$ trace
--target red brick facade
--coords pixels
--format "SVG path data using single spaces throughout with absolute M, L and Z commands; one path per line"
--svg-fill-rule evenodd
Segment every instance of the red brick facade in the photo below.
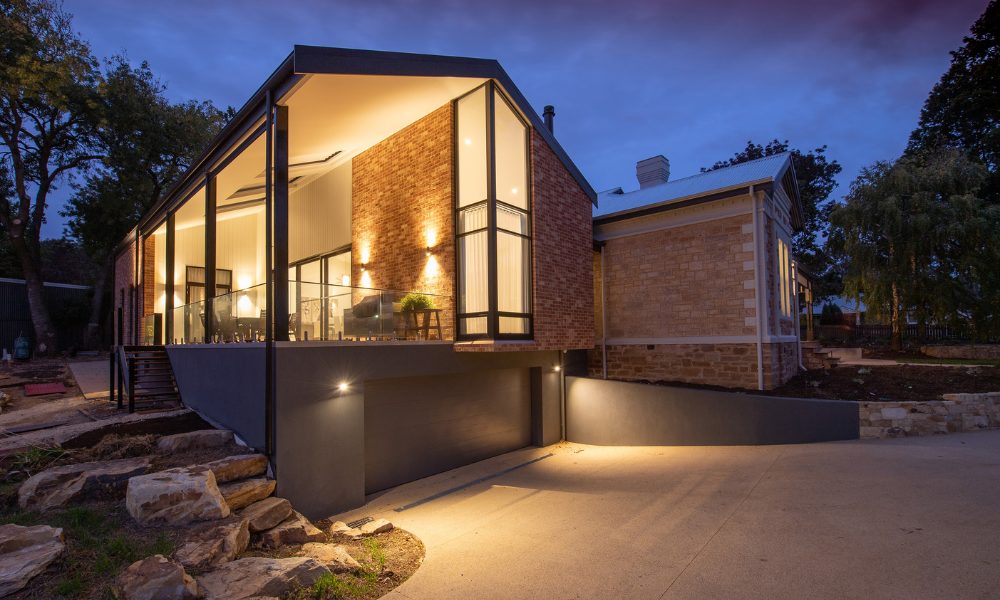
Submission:
M 535 345 L 537 350 L 582 349 L 593 347 L 594 327 L 592 202 L 538 132 L 532 131 L 531 145 L 533 209 L 533 298 Z
M 442 309 L 441 318 L 445 339 L 454 339 L 455 251 L 452 185 L 453 179 L 452 104 L 449 103 L 356 156 L 352 164 L 352 276 L 356 286 L 363 283 L 362 261 L 367 253 L 368 264 L 364 266 L 373 288 L 419 292 L 436 295 L 435 306 Z M 427 254 L 428 233 L 434 237 L 430 258 Z
M 116 344 L 119 337 L 117 312 L 119 308 L 124 308 L 124 325 L 122 333 L 124 343 L 129 344 L 134 342 L 134 335 L 137 319 L 132 309 L 131 299 L 135 283 L 135 258 L 137 246 L 134 240 L 116 257 L 114 268 L 114 283 L 112 291 L 115 310 L 113 317 L 114 329 L 114 339 Z

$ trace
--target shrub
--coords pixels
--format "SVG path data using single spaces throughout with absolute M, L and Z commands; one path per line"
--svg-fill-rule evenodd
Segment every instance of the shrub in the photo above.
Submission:
M 409 292 L 401 301 L 401 309 L 404 311 L 409 311 L 433 308 L 434 307 L 431 298 L 423 294 L 413 292 Z

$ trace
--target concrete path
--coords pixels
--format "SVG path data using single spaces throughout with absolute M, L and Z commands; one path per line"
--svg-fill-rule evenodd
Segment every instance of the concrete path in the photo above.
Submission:
M 86 398 L 106 398 L 109 394 L 109 364 L 106 358 L 105 359 L 71 362 L 68 365 L 78 385 Z
M 995 598 L 1000 592 L 1000 431 L 934 437 L 766 447 L 655 447 L 609 448 L 568 444 L 516 452 L 391 490 L 357 511 L 337 517 L 345 521 L 362 516 L 384 516 L 420 537 L 426 545 L 426 560 L 413 577 L 386 598 L 694 598 Z M 536 462 L 441 496 L 435 494 L 539 458 Z

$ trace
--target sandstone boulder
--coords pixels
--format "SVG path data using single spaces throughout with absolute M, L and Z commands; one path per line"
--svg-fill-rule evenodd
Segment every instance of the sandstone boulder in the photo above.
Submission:
M 21 486 L 18 493 L 20 507 L 27 510 L 43 511 L 63 506 L 67 503 L 88 497 L 120 498 L 126 487 L 128 480 L 134 476 L 146 473 L 150 465 L 150 458 L 141 457 L 118 460 L 83 463 L 54 467 L 41 472 L 27 479 Z
M 269 497 L 251 504 L 242 511 L 241 516 L 249 520 L 249 532 L 256 533 L 271 529 L 292 515 L 293 511 L 290 502 L 286 499 L 275 497 Z
M 12 524 L 0 525 L 0 597 L 4 597 L 25 587 L 31 579 L 45 570 L 65 549 L 62 529 L 43 525 L 27 527 Z
M 117 587 L 118 596 L 124 600 L 193 600 L 198 597 L 198 587 L 194 579 L 185 572 L 182 566 L 160 555 L 155 555 L 136 562 L 129 566 L 118 578 Z
M 280 558 L 248 557 L 228 563 L 211 572 L 198 577 L 198 583 L 206 600 L 242 600 L 263 596 L 280 597 L 298 587 L 310 587 L 320 576 L 331 573 L 329 569 L 315 559 L 306 557 Z
M 130 515 L 140 524 L 156 524 L 183 525 L 198 521 L 226 518 L 230 515 L 230 510 L 216 483 L 214 475 L 208 467 L 198 466 L 177 468 L 132 478 L 128 484 L 126 495 L 126 507 Z
M 221 524 L 212 524 L 192 532 L 184 543 L 174 552 L 174 559 L 190 570 L 202 571 L 234 560 L 247 548 L 250 538 L 247 518 L 233 518 Z
M 335 544 L 310 542 L 303 545 L 301 551 L 302 556 L 314 558 L 329 569 L 332 573 L 343 573 L 356 571 L 362 568 L 359 562 L 352 557 L 344 546 Z
M 268 464 L 266 456 L 259 454 L 244 454 L 231 456 L 207 463 L 206 464 L 214 473 L 217 483 L 221 484 L 235 480 L 261 476 L 266 473 Z
M 276 548 L 291 544 L 304 544 L 310 542 L 325 541 L 326 535 L 300 513 L 293 511 L 292 516 L 273 528 L 262 533 L 260 539 L 260 544 L 265 547 Z
M 340 521 L 336 521 L 330 526 L 329 531 L 330 536 L 334 538 L 350 539 L 352 540 L 360 538 L 364 536 L 361 530 L 357 528 L 353 528 L 345 523 Z
M 385 519 L 377 519 L 363 524 L 360 528 L 361 533 L 365 535 L 374 535 L 384 533 L 392 530 L 394 526 L 391 522 Z
M 225 445 L 233 441 L 233 435 L 232 431 L 209 429 L 211 430 L 201 430 L 165 436 L 157 440 L 157 451 L 161 453 L 175 453 L 198 449 L 217 448 Z
M 225 484 L 219 487 L 224 498 L 231 510 L 238 510 L 270 496 L 275 491 L 276 481 L 263 478 L 253 478 Z

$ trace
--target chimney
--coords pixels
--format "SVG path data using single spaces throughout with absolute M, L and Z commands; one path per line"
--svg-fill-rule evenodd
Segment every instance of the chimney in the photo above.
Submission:
M 658 155 L 647 159 L 636 162 L 636 175 L 641 189 L 667 182 L 670 174 L 669 161 L 662 155 Z
M 546 105 L 544 108 L 544 122 L 545 126 L 550 132 L 550 133 L 554 134 L 554 121 L 555 111 L 553 105 Z

